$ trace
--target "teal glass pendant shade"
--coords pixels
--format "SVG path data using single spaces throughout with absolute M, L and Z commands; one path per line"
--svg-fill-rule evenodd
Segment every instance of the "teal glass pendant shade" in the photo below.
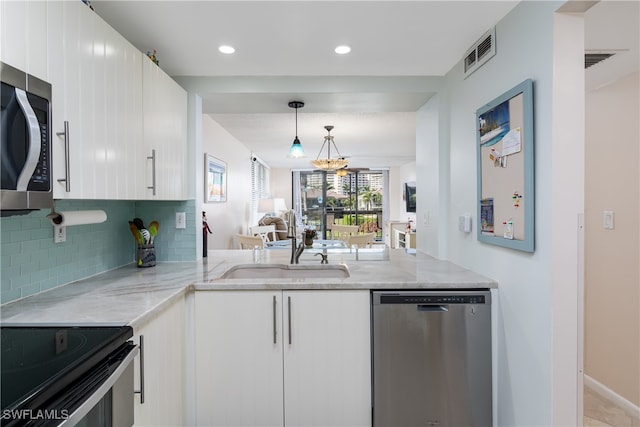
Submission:
M 304 150 L 297 136 L 296 136 L 290 148 L 289 153 L 289 157 L 294 158 L 300 158 L 305 156 Z

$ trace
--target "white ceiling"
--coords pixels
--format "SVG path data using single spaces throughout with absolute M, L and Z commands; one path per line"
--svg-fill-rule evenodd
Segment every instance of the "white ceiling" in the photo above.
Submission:
M 309 158 L 315 158 L 322 143 L 326 125 L 334 125 L 333 135 L 341 154 L 349 156 L 353 167 L 388 167 L 404 164 L 415 159 L 415 113 L 435 92 L 442 76 L 459 63 L 468 48 L 512 9 L 518 1 L 270 1 L 145 1 L 91 0 L 95 11 L 142 51 L 156 50 L 161 67 L 187 89 L 203 96 L 203 110 L 231 134 L 273 167 L 307 168 L 310 160 L 288 159 L 286 155 L 295 133 L 294 110 L 287 106 L 288 101 L 299 100 L 306 104 L 298 113 L 298 135 Z M 332 51 L 337 44 L 349 44 L 353 49 L 349 55 L 339 56 Z M 223 55 L 216 50 L 220 44 L 231 44 L 237 49 L 235 55 Z

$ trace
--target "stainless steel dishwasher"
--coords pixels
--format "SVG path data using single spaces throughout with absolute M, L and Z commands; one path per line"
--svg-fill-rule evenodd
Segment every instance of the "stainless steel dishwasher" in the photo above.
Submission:
M 466 290 L 462 291 L 376 291 L 372 293 L 373 399 L 373 427 L 401 427 L 434 426 L 445 427 L 492 426 L 491 303 L 490 290 Z

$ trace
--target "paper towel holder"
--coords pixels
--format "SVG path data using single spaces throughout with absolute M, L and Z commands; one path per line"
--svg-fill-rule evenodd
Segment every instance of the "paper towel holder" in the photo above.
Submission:
M 52 223 L 52 225 L 60 225 L 62 222 L 63 218 L 61 214 L 57 212 L 55 212 L 52 208 L 52 211 L 47 215 L 46 216 Z
M 76 225 L 95 224 L 104 222 L 107 218 L 106 212 L 102 210 L 84 210 L 64 212 L 57 212 L 52 210 L 46 217 L 50 220 L 53 226 L 65 226 Z M 69 220 L 65 220 L 65 215 L 72 216 Z

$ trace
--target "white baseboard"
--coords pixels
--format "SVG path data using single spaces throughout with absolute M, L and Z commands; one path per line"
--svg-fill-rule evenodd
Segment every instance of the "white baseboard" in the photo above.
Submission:
M 640 407 L 634 404 L 609 388 L 586 374 L 584 376 L 584 385 L 593 391 L 614 404 L 636 419 L 640 419 Z

